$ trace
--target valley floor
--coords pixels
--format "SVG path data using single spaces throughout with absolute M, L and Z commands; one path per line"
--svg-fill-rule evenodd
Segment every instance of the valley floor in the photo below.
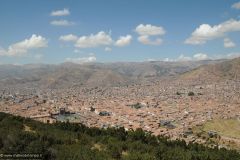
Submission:
M 141 128 L 146 131 L 150 132 L 155 135 L 163 135 L 171 137 L 171 139 L 183 139 L 189 142 L 196 142 L 214 145 L 216 141 L 211 138 L 208 132 L 212 131 L 219 136 L 229 138 L 226 142 L 237 145 L 222 144 L 223 147 L 239 146 L 239 137 L 231 137 L 222 130 L 212 127 L 204 127 L 205 136 L 201 136 L 194 131 L 195 127 L 200 127 L 204 126 L 213 120 L 215 122 L 240 118 L 240 82 L 235 80 L 222 81 L 218 82 L 187 81 L 171 80 L 160 80 L 162 81 L 148 82 L 143 84 L 109 87 L 74 87 L 66 89 L 51 89 L 27 88 L 23 89 L 21 86 L 1 87 L 0 107 L 0 111 L 34 119 L 48 123 L 53 123 L 57 121 L 69 121 L 75 123 L 82 123 L 90 127 L 106 128 L 111 127 L 123 127 L 127 130 Z M 239 129 L 232 131 L 232 133 L 240 135 Z

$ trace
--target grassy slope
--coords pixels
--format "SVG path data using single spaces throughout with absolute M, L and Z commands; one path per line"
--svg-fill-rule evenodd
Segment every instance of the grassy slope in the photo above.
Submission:
M 240 139 L 240 121 L 236 119 L 231 119 L 223 120 L 225 119 L 220 119 L 218 120 L 210 121 L 205 124 L 203 128 L 204 131 L 207 131 L 212 130 L 217 131 L 220 135 L 228 137 L 236 138 Z

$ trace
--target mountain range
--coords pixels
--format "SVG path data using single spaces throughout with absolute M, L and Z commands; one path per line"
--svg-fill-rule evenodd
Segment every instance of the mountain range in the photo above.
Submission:
M 205 80 L 210 80 L 233 79 L 239 77 L 240 67 L 240 58 L 229 60 L 211 60 L 197 61 L 175 62 L 152 61 L 142 62 L 127 62 L 105 63 L 94 63 L 82 64 L 66 63 L 55 65 L 51 64 L 37 64 L 15 65 L 0 65 L 0 81 L 2 85 L 21 85 L 19 84 L 29 85 L 37 87 L 50 88 L 58 88 L 71 87 L 76 85 L 79 86 L 114 86 L 141 83 L 159 80 L 168 78 L 186 80 L 196 80 L 200 79 Z

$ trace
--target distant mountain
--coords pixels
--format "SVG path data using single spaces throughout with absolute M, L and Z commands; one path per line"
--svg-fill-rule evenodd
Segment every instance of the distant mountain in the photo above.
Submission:
M 214 64 L 205 65 L 182 74 L 180 77 L 181 80 L 191 80 L 210 81 L 218 81 L 230 79 L 232 80 L 235 79 L 240 79 L 240 58 L 234 58 L 236 59 L 229 60 Z
M 138 83 L 148 81 L 153 81 L 158 80 L 164 77 L 173 77 L 196 68 L 203 65 L 208 64 L 214 64 L 219 61 L 215 61 L 210 60 L 206 61 L 199 61 L 177 62 L 165 62 L 161 61 L 143 62 L 129 62 L 107 63 L 99 63 L 81 64 L 65 63 L 57 65 L 32 64 L 24 65 L 0 65 L 0 81 L 2 85 L 18 85 L 23 84 L 38 87 L 57 88 L 61 88 L 75 86 L 109 86 L 124 85 L 134 83 Z

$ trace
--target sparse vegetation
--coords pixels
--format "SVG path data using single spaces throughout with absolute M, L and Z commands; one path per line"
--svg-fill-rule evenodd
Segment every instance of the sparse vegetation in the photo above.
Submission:
M 20 153 L 42 153 L 45 160 L 46 159 L 50 159 L 69 160 L 67 159 L 77 160 L 81 159 L 88 160 L 111 160 L 115 159 L 130 160 L 200 160 L 239 160 L 240 156 L 236 151 L 223 149 L 211 148 L 204 147 L 203 145 L 192 143 L 186 144 L 185 141 L 179 140 L 172 141 L 165 137 L 159 136 L 153 136 L 149 133 L 144 132 L 142 129 L 126 132 L 123 127 L 118 129 L 110 128 L 105 130 L 96 128 L 89 128 L 81 124 L 60 123 L 52 124 L 44 124 L 32 120 L 14 116 L 0 112 L 0 153 L 11 153 L 15 152 Z
M 194 92 L 190 91 L 189 93 L 188 91 L 188 96 L 194 96 L 196 94 Z
M 138 103 L 131 105 L 132 108 L 139 109 L 143 107 L 143 105 L 142 104 L 138 102 Z
M 177 95 L 181 95 L 181 93 L 177 91 L 176 93 Z
M 235 138 L 240 138 L 240 121 L 237 119 L 215 119 L 217 120 L 207 122 L 203 127 L 203 129 L 204 131 L 208 131 L 212 130 L 216 131 L 220 134 L 224 136 Z
M 240 131 L 239 124 L 240 126 L 240 121 L 236 119 L 214 119 L 216 120 L 209 121 L 204 124 L 204 125 L 196 127 L 194 127 L 194 132 L 197 137 L 201 138 L 206 140 L 207 144 L 216 144 L 224 146 L 228 148 L 233 148 L 239 150 L 239 139 Z

